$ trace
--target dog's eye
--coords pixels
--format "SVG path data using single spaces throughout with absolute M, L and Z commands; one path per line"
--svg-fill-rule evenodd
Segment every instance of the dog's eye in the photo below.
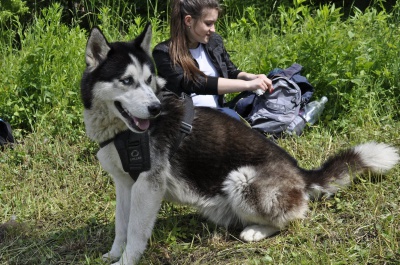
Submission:
M 133 83 L 133 79 L 132 77 L 129 77 L 122 79 L 119 81 L 125 85 L 132 85 Z
M 150 75 L 148 79 L 146 81 L 147 84 L 150 84 L 152 80 L 152 76 Z

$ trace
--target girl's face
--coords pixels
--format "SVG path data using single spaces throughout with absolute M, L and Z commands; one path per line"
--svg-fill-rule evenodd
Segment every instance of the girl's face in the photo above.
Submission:
M 210 36 L 215 30 L 215 24 L 218 18 L 218 10 L 216 9 L 205 8 L 202 13 L 203 13 L 202 17 L 198 19 L 194 19 L 189 15 L 185 16 L 186 33 L 189 40 L 189 48 L 195 48 L 201 43 L 205 44 L 208 43 Z

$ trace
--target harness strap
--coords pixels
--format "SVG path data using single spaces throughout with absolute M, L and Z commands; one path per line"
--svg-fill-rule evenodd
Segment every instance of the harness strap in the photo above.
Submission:
M 185 109 L 184 111 L 184 115 L 180 125 L 180 133 L 176 140 L 176 142 L 170 153 L 170 159 L 175 154 L 185 137 L 191 133 L 192 129 L 192 124 L 194 117 L 194 108 L 192 98 L 188 95 L 184 93 L 183 92 L 180 98 L 183 101 Z
M 137 180 L 139 176 L 142 172 L 150 170 L 151 167 L 150 156 L 149 135 L 147 131 L 143 133 L 135 133 L 129 130 L 117 135 L 114 139 L 114 143 L 117 150 L 119 154 L 124 171 L 129 173 L 133 180 Z
M 102 148 L 106 146 L 110 143 L 114 141 L 114 138 L 110 138 L 112 139 L 109 139 L 103 142 L 99 143 L 100 148 Z

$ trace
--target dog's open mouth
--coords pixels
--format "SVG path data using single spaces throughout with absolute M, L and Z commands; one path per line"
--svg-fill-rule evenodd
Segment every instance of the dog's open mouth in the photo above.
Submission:
M 116 107 L 121 114 L 128 122 L 130 126 L 136 130 L 141 131 L 145 131 L 149 128 L 150 124 L 150 121 L 147 119 L 143 119 L 133 116 L 127 111 L 123 108 L 120 102 L 116 101 L 114 103 Z

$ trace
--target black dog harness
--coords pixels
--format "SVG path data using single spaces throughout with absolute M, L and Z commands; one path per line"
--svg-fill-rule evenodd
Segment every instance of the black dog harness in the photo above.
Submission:
M 118 134 L 113 138 L 99 144 L 101 149 L 114 141 L 114 144 L 118 152 L 124 171 L 129 173 L 133 180 L 136 181 L 142 172 L 150 170 L 151 166 L 150 157 L 149 132 L 139 133 L 135 133 L 130 130 L 126 130 Z M 191 133 L 194 116 L 194 111 L 193 102 L 190 96 L 183 94 L 180 98 L 183 102 L 185 109 L 184 116 L 180 126 L 180 133 L 178 136 L 170 154 L 170 158 L 174 155 L 184 138 Z M 175 96 L 177 95 L 171 92 L 166 92 L 163 96 Z

